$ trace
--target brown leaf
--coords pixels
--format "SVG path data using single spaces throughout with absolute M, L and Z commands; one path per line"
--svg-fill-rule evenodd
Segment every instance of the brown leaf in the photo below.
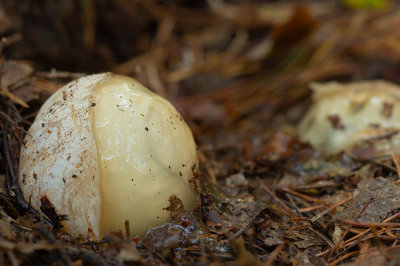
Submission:
M 359 222 L 380 222 L 389 216 L 394 211 L 398 210 L 400 207 L 400 187 L 393 182 L 382 177 L 375 179 L 369 178 L 371 179 L 362 180 L 359 184 L 357 189 L 353 193 L 353 200 L 347 204 L 348 208 L 343 211 L 340 216 L 350 219 L 355 219 L 357 215 L 364 206 L 368 205 L 364 211 L 358 219 Z
M 23 61 L 1 61 L 0 64 L 0 68 L 1 80 L 0 84 L 2 88 L 7 88 L 28 77 L 33 73 L 33 69 L 27 62 Z

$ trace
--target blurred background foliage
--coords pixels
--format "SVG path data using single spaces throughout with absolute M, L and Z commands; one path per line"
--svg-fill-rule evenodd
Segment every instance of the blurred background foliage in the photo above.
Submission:
M 248 139 L 247 132 L 263 138 L 266 122 L 272 127 L 297 121 L 307 105 L 310 93 L 307 84 L 313 81 L 339 80 L 346 81 L 381 78 L 400 83 L 399 67 L 400 51 L 400 9 L 396 1 L 373 0 L 312 1 L 225 1 L 219 0 L 197 1 L 180 0 L 172 1 L 91 0 L 55 1 L 15 1 L 5 0 L 0 3 L 0 35 L 3 39 L 2 48 L 2 58 L 17 60 L 29 60 L 39 72 L 63 71 L 70 73 L 91 73 L 109 71 L 133 76 L 153 90 L 173 101 L 186 116 L 199 137 L 208 142 L 233 143 L 242 136 Z M 216 132 L 206 130 L 217 125 L 237 132 L 231 140 L 223 130 Z

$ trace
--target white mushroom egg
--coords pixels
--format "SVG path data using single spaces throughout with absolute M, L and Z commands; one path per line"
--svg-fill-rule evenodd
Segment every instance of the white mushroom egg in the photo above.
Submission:
M 34 122 L 27 133 L 21 149 L 19 171 L 19 185 L 25 199 L 37 212 L 48 199 L 58 215 L 67 215 L 68 219 L 65 223 L 66 229 L 71 235 L 99 239 L 113 231 L 125 231 L 125 224 L 128 220 L 131 234 L 141 236 L 149 229 L 169 221 L 171 216 L 167 208 L 171 198 L 178 198 L 182 203 L 185 210 L 190 210 L 196 205 L 198 198 L 194 185 L 193 169 L 198 163 L 195 143 L 191 131 L 178 112 L 168 101 L 147 89 L 135 80 L 131 78 L 110 73 L 104 73 L 84 77 L 72 82 L 55 92 L 42 106 Z
M 314 83 L 310 85 L 313 90 L 313 104 L 300 123 L 298 129 L 298 133 L 301 139 L 310 143 L 318 150 L 327 154 L 333 154 L 343 150 L 350 151 L 358 147 L 371 147 L 377 152 L 374 154 L 388 154 L 391 150 L 400 152 L 400 89 L 397 85 L 383 81 L 360 81 L 362 82 L 344 83 L 333 82 L 325 83 Z

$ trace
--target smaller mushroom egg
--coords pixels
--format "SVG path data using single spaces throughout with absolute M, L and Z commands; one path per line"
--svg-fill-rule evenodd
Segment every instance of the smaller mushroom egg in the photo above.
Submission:
M 298 127 L 298 134 L 301 139 L 310 143 L 319 151 L 326 154 L 334 154 L 343 150 L 347 151 L 364 150 L 375 155 L 384 154 L 388 154 L 391 149 L 400 152 L 400 88 L 395 84 L 379 80 L 377 81 L 365 81 L 349 83 L 327 82 L 329 83 L 312 83 L 311 87 L 313 91 L 313 104 L 301 121 Z

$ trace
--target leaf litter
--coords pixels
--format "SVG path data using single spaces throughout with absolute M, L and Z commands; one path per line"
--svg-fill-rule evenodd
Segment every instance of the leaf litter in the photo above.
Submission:
M 283 0 L 270 3 L 254 1 L 243 3 L 232 1 L 178 1 L 168 4 L 157 1 L 134 2 L 130 1 L 83 1 L 85 5 L 78 6 L 73 2 L 60 0 L 60 5 L 48 5 L 46 9 L 35 9 L 41 4 L 31 3 L 28 9 L 24 3 L 1 2 L 0 9 L 5 18 L 0 22 L 1 46 L 1 72 L 0 117 L 1 139 L 0 172 L 0 264 L 51 264 L 82 265 L 168 264 L 179 265 L 208 264 L 249 265 L 286 265 L 297 264 L 314 265 L 337 264 L 360 265 L 397 265 L 399 261 L 400 196 L 397 155 L 374 157 L 342 153 L 323 157 L 309 145 L 296 138 L 293 128 L 310 104 L 310 92 L 306 84 L 315 81 L 337 80 L 344 81 L 377 78 L 398 82 L 400 51 L 396 45 L 399 34 L 400 5 L 388 1 L 391 11 L 383 9 L 349 9 L 336 1 L 310 1 L 300 6 Z M 130 235 L 128 224 L 125 232 L 115 232 L 96 242 L 71 238 L 56 222 L 66 218 L 59 214 L 43 217 L 34 212 L 22 198 L 16 182 L 19 149 L 25 133 L 45 99 L 66 82 L 87 73 L 108 70 L 133 76 L 149 87 L 172 100 L 191 127 L 197 140 L 200 157 L 201 202 L 193 213 L 183 213 L 174 207 L 171 222 L 150 230 L 142 240 Z M 88 19 L 76 20 L 76 13 Z

